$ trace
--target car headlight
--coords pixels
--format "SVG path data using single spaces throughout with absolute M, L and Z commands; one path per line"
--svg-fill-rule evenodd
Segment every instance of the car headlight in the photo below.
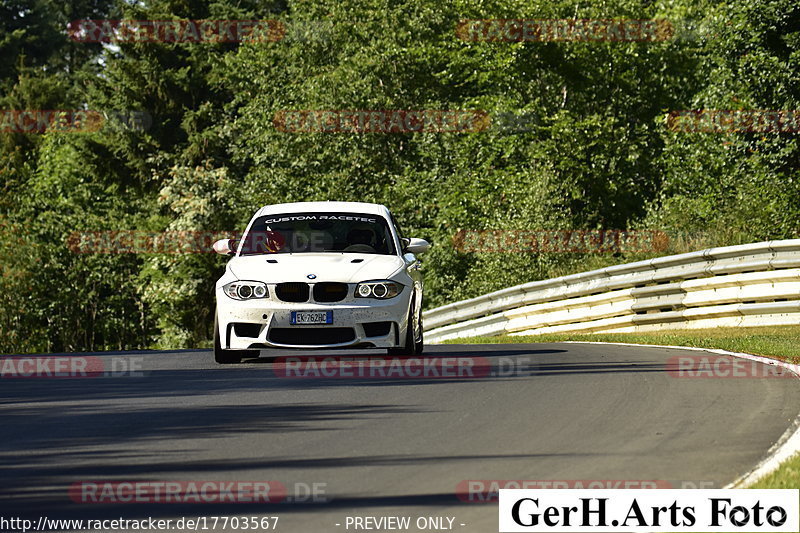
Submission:
M 399 295 L 404 286 L 394 281 L 386 280 L 381 281 L 371 281 L 360 283 L 357 286 L 355 292 L 355 297 L 364 298 L 389 299 Z
M 251 281 L 238 281 L 226 284 L 223 288 L 223 292 L 229 297 L 238 300 L 242 300 L 266 298 L 269 295 L 266 283 L 261 282 Z

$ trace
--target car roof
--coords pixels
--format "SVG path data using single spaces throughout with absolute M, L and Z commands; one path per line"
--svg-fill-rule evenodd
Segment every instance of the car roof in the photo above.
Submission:
M 322 201 L 320 202 L 299 202 L 268 205 L 259 209 L 255 216 L 261 216 L 271 214 L 279 214 L 305 212 L 350 212 L 354 213 L 380 215 L 386 218 L 390 217 L 388 207 L 380 204 L 359 202 Z

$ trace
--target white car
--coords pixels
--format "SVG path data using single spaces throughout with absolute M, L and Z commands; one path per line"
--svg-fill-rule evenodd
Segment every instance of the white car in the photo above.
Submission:
M 251 220 L 241 240 L 225 239 L 214 243 L 215 252 L 232 256 L 223 275 L 216 284 L 216 309 L 214 333 L 214 355 L 217 363 L 238 363 L 244 357 L 258 357 L 263 348 L 387 348 L 390 355 L 414 355 L 423 352 L 422 315 L 423 284 L 419 262 L 414 254 L 426 251 L 430 246 L 425 240 L 404 238 L 389 210 L 383 205 L 352 202 L 304 202 L 272 205 L 260 208 Z

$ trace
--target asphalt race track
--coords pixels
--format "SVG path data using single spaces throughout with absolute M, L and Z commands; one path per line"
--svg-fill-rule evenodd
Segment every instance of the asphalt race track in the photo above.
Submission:
M 791 426 L 800 412 L 800 389 L 796 378 L 752 377 L 691 378 L 678 374 L 676 357 L 699 354 L 675 349 L 575 344 L 531 344 L 523 345 L 447 345 L 426 347 L 426 357 L 469 370 L 460 376 L 420 375 L 317 377 L 312 372 L 293 378 L 268 358 L 232 366 L 216 366 L 209 351 L 85 353 L 109 375 L 92 377 L 4 377 L 0 382 L 2 441 L 0 445 L 0 504 L 4 516 L 95 519 L 156 517 L 279 516 L 277 531 L 302 533 L 347 531 L 347 517 L 409 516 L 413 527 L 419 517 L 450 517 L 453 531 L 497 532 L 497 506 L 483 500 L 481 480 L 528 480 L 551 481 L 627 480 L 634 485 L 653 481 L 661 487 L 721 488 L 753 468 Z M 288 494 L 277 503 L 162 503 L 88 502 L 68 490 L 78 482 L 208 481 L 279 482 Z M 336 352 L 335 356 L 362 356 L 379 352 Z M 315 352 L 289 352 L 278 355 L 332 355 Z

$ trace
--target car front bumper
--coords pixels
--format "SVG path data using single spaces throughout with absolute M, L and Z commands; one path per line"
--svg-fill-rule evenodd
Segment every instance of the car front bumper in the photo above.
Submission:
M 217 308 L 220 342 L 223 349 L 242 350 L 277 348 L 296 348 L 300 349 L 365 347 L 386 348 L 401 346 L 405 337 L 411 292 L 408 286 L 399 295 L 387 300 L 355 298 L 351 296 L 337 303 L 319 303 L 311 302 L 295 303 L 276 300 L 274 289 L 270 291 L 271 298 L 243 300 L 233 300 L 217 288 Z M 291 324 L 291 311 L 333 311 L 333 324 L 299 325 Z

